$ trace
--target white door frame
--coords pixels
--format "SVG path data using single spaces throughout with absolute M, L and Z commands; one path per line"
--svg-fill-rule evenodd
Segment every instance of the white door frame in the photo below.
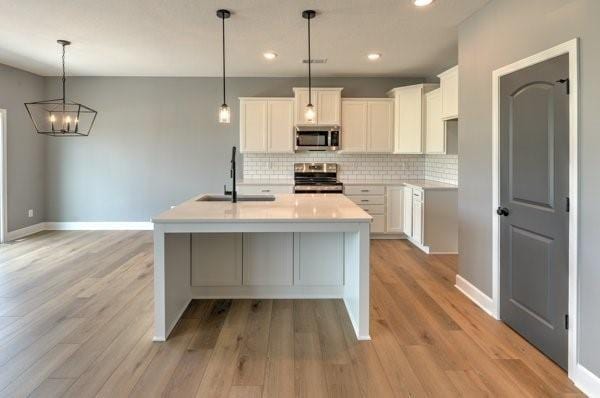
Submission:
M 500 206 L 500 171 L 499 120 L 500 108 L 499 83 L 501 77 L 530 66 L 565 54 L 569 55 L 569 77 L 570 81 L 569 112 L 569 191 L 570 202 L 569 223 L 569 287 L 568 302 L 569 319 L 568 342 L 568 372 L 570 378 L 574 378 L 578 362 L 578 328 L 579 324 L 578 301 L 578 254 L 577 250 L 578 234 L 578 196 L 579 191 L 578 170 L 578 122 L 579 116 L 578 109 L 579 91 L 578 68 L 578 39 L 576 38 L 496 70 L 493 73 L 493 107 L 492 111 L 493 133 L 492 155 L 493 159 L 493 196 L 491 212 L 493 229 L 492 244 L 493 281 L 493 294 L 494 316 L 500 320 L 500 221 L 495 212 L 496 208 Z
M 4 109 L 0 109 L 0 243 L 5 242 L 7 235 L 7 160 L 7 111 Z

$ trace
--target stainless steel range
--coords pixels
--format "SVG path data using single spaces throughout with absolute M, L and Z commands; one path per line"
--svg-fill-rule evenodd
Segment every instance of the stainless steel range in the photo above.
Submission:
M 296 163 L 294 166 L 294 180 L 295 184 L 294 189 L 294 193 L 343 193 L 343 184 L 337 180 L 337 164 L 333 163 Z

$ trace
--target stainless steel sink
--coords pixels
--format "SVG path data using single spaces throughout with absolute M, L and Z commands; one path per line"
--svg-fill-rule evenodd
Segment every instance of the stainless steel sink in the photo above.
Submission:
M 272 195 L 238 195 L 236 199 L 240 202 L 259 201 L 274 201 L 275 197 Z M 197 199 L 197 201 L 218 202 L 231 202 L 231 196 L 227 195 L 205 195 Z

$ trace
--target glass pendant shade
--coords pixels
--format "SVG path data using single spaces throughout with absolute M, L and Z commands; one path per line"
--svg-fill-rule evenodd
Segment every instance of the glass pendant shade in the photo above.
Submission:
M 67 101 L 66 96 L 65 51 L 65 47 L 72 44 L 65 40 L 57 40 L 62 47 L 62 97 L 58 99 L 48 100 L 26 103 L 24 104 L 38 134 L 61 137 L 76 136 L 88 136 L 94 124 L 97 114 L 97 112 L 89 107 L 79 103 Z
M 230 119 L 231 115 L 230 109 L 227 104 L 223 104 L 219 109 L 219 123 L 230 123 Z
M 305 121 L 308 122 L 312 123 L 313 122 L 316 120 L 316 111 L 313 105 L 309 103 L 305 108 Z

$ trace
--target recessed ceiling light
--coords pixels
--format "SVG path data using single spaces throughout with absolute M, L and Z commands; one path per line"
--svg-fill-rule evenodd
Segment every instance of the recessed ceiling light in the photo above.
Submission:
M 415 0 L 413 1 L 415 6 L 421 7 L 429 5 L 434 1 L 432 0 Z
M 278 55 L 274 52 L 271 51 L 263 53 L 264 58 L 268 60 L 274 60 Z
M 368 59 L 372 61 L 379 60 L 381 58 L 381 54 L 377 53 L 371 53 L 367 55 Z

